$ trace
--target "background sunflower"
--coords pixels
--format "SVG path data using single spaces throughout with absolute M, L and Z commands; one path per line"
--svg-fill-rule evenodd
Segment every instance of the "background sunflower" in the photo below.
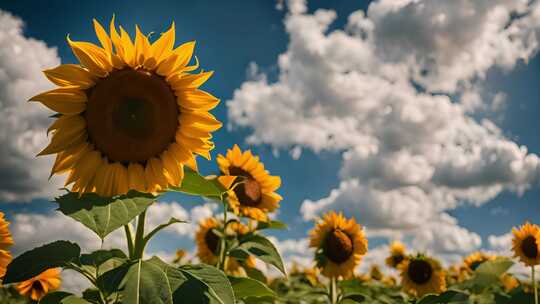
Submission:
M 401 279 L 401 283 L 404 289 L 409 293 L 415 296 L 420 297 L 426 294 L 431 293 L 439 294 L 446 289 L 446 284 L 445 275 L 440 264 L 434 259 L 423 255 L 419 255 L 415 257 L 410 257 L 402 263 L 399 267 Z

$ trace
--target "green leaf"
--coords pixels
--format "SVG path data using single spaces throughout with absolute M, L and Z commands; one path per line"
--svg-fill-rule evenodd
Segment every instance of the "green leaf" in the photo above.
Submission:
M 263 236 L 254 234 L 250 234 L 240 239 L 240 244 L 229 253 L 230 255 L 238 258 L 243 259 L 247 258 L 247 255 L 252 255 L 256 257 L 266 263 L 273 265 L 278 269 L 286 276 L 286 271 L 281 257 L 279 253 L 273 244 L 268 239 Z
M 259 281 L 263 283 L 267 283 L 267 279 L 263 272 L 255 268 L 245 266 L 244 269 L 245 270 L 248 277 Z
M 83 194 L 80 198 L 78 193 L 70 192 L 56 199 L 56 201 L 59 205 L 58 209 L 64 214 L 78 221 L 96 233 L 102 239 L 106 237 L 111 232 L 127 224 L 142 212 L 155 201 L 156 197 L 150 194 L 141 193 L 131 190 L 128 194 L 114 197 L 101 197 L 93 193 L 89 193 Z
M 118 249 L 112 249 L 110 250 L 98 250 L 88 254 L 82 254 L 80 258 L 81 265 L 85 265 L 97 267 L 101 266 L 104 263 L 113 258 L 124 259 L 128 259 L 124 252 Z
M 280 221 L 274 220 L 272 220 L 268 222 L 259 222 L 256 229 L 259 230 L 268 229 L 287 230 L 288 228 L 288 226 L 284 223 Z
M 249 278 L 244 278 L 228 276 L 230 282 L 231 282 L 234 292 L 236 299 L 241 299 L 249 297 L 275 297 L 275 293 L 268 287 L 264 284 L 259 281 Z
M 481 264 L 475 271 L 474 276 L 470 283 L 475 286 L 481 289 L 486 288 L 492 286 L 496 284 L 500 281 L 500 276 L 506 272 L 514 263 L 508 259 L 500 258 L 493 261 L 487 261 Z
M 183 303 L 207 303 L 212 304 L 216 303 L 225 304 L 231 304 L 235 303 L 234 291 L 233 290 L 231 284 L 224 273 L 215 267 L 204 264 L 197 265 L 185 265 L 179 268 L 188 278 L 188 280 L 177 292 L 182 295 Z M 208 302 L 202 300 L 201 295 L 203 295 L 210 301 Z
M 39 304 L 92 304 L 92 303 L 85 300 L 77 297 L 74 295 L 70 293 L 59 291 L 57 292 L 53 292 L 48 294 L 39 301 Z
M 157 233 L 161 230 L 166 228 L 171 225 L 179 223 L 186 223 L 186 221 L 180 220 L 175 218 L 171 218 L 167 223 L 159 225 L 154 229 L 145 237 L 145 241 L 147 242 Z
M 469 297 L 467 294 L 459 291 L 449 290 L 439 295 L 432 295 L 434 294 L 427 295 L 417 302 L 417 304 L 429 304 L 450 303 L 463 303 L 467 301 Z
M 156 258 L 146 261 L 139 260 L 130 267 L 124 279 L 124 288 L 122 292 L 123 299 L 122 303 L 127 304 L 143 304 L 180 303 L 181 299 L 179 294 L 174 293 L 187 279 L 181 271 L 175 268 L 170 266 Z
M 46 270 L 51 268 L 62 267 L 71 262 L 78 260 L 80 253 L 80 247 L 76 244 L 66 241 L 58 241 L 42 246 L 26 252 L 14 259 L 8 266 L 6 274 L 2 282 L 6 284 L 24 281 L 34 277 Z
M 171 191 L 181 192 L 186 194 L 193 195 L 209 197 L 214 198 L 221 199 L 222 195 L 227 191 L 216 179 L 207 179 L 189 168 L 184 167 L 184 177 L 182 183 L 179 187 L 169 187 Z
M 101 304 L 101 298 L 98 290 L 94 288 L 91 288 L 84 290 L 82 294 L 83 299 L 84 299 L 92 303 Z

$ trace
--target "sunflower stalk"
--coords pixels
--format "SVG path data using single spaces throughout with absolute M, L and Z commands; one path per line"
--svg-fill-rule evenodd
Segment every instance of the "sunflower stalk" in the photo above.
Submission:
M 227 224 L 227 205 L 225 202 L 223 205 L 224 212 L 223 215 L 223 223 L 222 235 L 220 236 L 219 253 L 218 268 L 223 271 L 225 272 L 225 267 L 227 255 L 226 254 L 226 232 L 225 232 Z
M 133 258 L 134 248 L 133 240 L 133 236 L 131 224 L 126 224 L 128 225 L 124 225 L 124 232 L 125 230 L 127 244 L 129 257 L 132 258 Z
M 136 260 L 136 259 L 140 259 L 143 257 L 146 244 L 147 243 L 144 236 L 145 225 L 146 211 L 148 210 L 144 210 L 138 217 L 138 219 L 136 231 L 134 243 L 133 256 L 130 258 Z
M 337 304 L 338 302 L 338 296 L 337 283 L 337 279 L 336 277 L 332 277 L 330 281 L 330 291 L 329 293 L 331 304 Z
M 537 282 L 535 276 L 535 266 L 531 266 L 531 271 L 532 281 L 534 292 L 535 304 L 538 304 L 538 297 Z

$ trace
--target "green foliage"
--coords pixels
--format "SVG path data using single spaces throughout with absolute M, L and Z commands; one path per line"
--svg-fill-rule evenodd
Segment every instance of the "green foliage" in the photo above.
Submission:
M 131 191 L 128 194 L 115 197 L 101 197 L 93 193 L 89 193 L 79 196 L 79 193 L 70 192 L 56 199 L 59 206 L 58 210 L 86 226 L 98 235 L 102 239 L 115 230 L 127 224 L 144 211 L 153 203 L 156 198 L 152 195 Z
M 226 190 L 216 179 L 208 179 L 200 175 L 196 172 L 186 167 L 185 166 L 184 174 L 184 178 L 181 185 L 177 187 L 170 187 L 169 190 L 171 191 L 180 192 L 191 195 L 202 196 L 216 199 L 221 200 Z
M 284 223 L 280 221 L 274 220 L 272 220 L 268 222 L 259 222 L 256 228 L 257 230 L 272 229 L 283 230 L 287 230 L 288 228 L 288 226 Z
M 285 275 L 286 275 L 286 271 L 281 257 L 279 253 L 275 247 L 268 239 L 263 236 L 256 234 L 249 234 L 240 238 L 239 243 L 235 248 L 231 249 L 230 255 L 239 259 L 246 259 L 250 255 L 254 256 L 259 259 L 266 263 L 273 265 Z
M 236 298 L 239 299 L 252 298 L 250 297 L 261 298 L 275 298 L 275 293 L 263 283 L 257 280 L 252 279 L 248 278 L 234 277 L 229 276 L 229 281 L 231 282 L 234 292 Z
M 80 247 L 76 244 L 65 241 L 58 241 L 39 247 L 24 253 L 12 261 L 8 266 L 6 274 L 2 282 L 6 284 L 24 281 L 36 276 L 46 270 L 52 268 L 64 266 L 79 259 L 80 253 Z
M 84 299 L 82 299 L 72 294 L 67 292 L 63 292 L 59 291 L 60 292 L 54 292 L 47 294 L 44 298 L 39 301 L 39 304 L 93 304 Z

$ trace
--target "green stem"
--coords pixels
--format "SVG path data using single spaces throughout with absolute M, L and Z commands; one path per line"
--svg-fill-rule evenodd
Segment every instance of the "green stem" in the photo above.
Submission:
M 220 238 L 219 254 L 218 267 L 221 270 L 225 272 L 226 256 L 226 245 L 225 234 L 227 219 L 227 205 L 225 202 L 223 205 L 224 211 L 223 218 L 223 222 L 222 235 Z
M 133 240 L 132 228 L 130 223 L 126 224 L 128 225 L 124 225 L 124 228 L 126 236 L 128 249 L 128 254 L 130 258 L 132 258 L 134 249 Z
M 535 302 L 535 304 L 538 304 L 538 298 L 537 283 L 535 277 L 535 267 L 533 266 L 531 266 L 532 280 L 534 292 Z
M 337 304 L 338 300 L 337 282 L 337 278 L 333 277 L 332 277 L 330 281 L 330 296 L 331 304 Z
M 141 259 L 143 256 L 146 243 L 144 238 L 145 222 L 146 215 L 146 211 L 145 209 L 138 217 L 138 219 L 136 231 L 134 243 L 134 252 L 132 258 L 133 259 Z

